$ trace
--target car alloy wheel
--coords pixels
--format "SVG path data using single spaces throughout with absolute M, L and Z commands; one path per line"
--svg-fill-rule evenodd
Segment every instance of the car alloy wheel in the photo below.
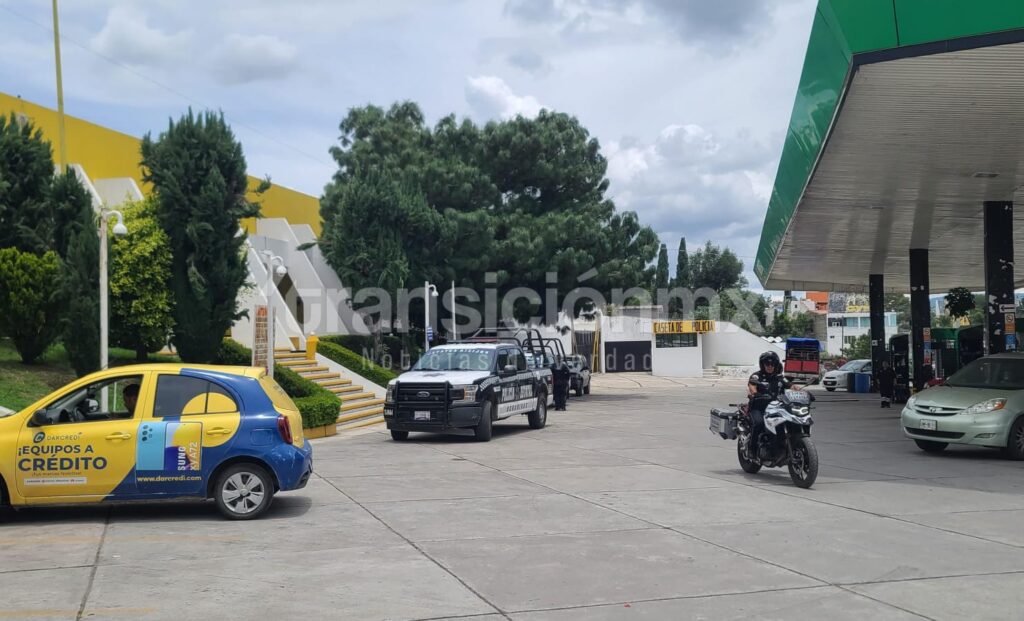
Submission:
M 222 491 L 224 502 L 230 510 L 240 515 L 246 515 L 253 512 L 262 505 L 266 492 L 263 481 L 254 474 L 246 472 L 237 472 L 225 480 Z

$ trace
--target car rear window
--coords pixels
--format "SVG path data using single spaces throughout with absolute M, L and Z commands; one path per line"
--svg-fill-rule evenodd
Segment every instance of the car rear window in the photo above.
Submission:
M 295 412 L 299 411 L 297 407 L 292 400 L 274 379 L 264 374 L 259 379 L 260 384 L 269 397 L 276 408 Z

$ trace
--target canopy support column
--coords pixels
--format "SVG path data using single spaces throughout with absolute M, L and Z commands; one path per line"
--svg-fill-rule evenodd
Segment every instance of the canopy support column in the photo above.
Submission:
M 985 307 L 986 341 L 986 351 L 988 355 L 1017 350 L 1015 326 L 1014 265 L 1013 230 L 1013 203 L 1000 201 L 984 202 L 984 242 L 986 301 Z
M 910 263 L 912 355 L 913 359 L 913 384 L 916 390 L 922 390 L 933 375 L 925 370 L 931 368 L 931 319 L 929 273 L 929 249 L 911 249 L 909 253 Z
M 887 344 L 885 336 L 885 309 L 884 276 L 880 274 L 871 274 L 869 278 L 869 304 L 871 353 L 873 376 L 876 381 L 882 368 L 883 361 L 887 361 Z

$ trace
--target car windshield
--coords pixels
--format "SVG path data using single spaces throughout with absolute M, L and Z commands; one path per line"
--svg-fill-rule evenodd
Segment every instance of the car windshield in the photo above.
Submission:
M 868 362 L 861 360 L 854 360 L 856 361 L 851 361 L 842 366 L 839 370 L 844 371 L 849 371 L 853 372 L 860 371 Z
M 470 349 L 462 348 L 456 349 L 436 348 L 423 355 L 412 370 L 425 371 L 490 371 L 493 367 L 495 349 Z
M 1024 390 L 1024 359 L 1004 358 L 983 358 L 974 361 L 947 379 L 947 385 L 955 387 L 999 389 L 1006 390 Z

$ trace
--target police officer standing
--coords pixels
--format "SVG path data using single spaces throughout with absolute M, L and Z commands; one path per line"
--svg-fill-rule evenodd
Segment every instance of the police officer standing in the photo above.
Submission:
M 565 411 L 568 395 L 570 380 L 570 371 L 565 361 L 560 359 L 553 370 L 553 375 L 554 403 L 556 411 Z

